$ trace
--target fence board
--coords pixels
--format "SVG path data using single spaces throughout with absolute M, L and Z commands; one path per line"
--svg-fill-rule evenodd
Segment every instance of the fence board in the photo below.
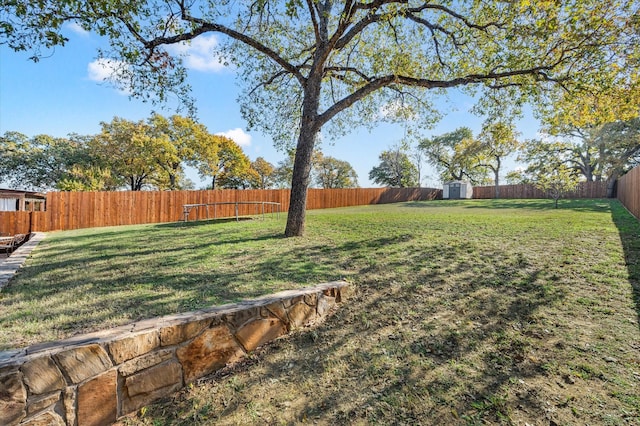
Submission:
M 30 224 L 31 212 L 20 211 L 16 212 L 8 212 L 0 211 L 0 234 L 5 235 L 12 235 L 20 233 L 25 234 L 29 234 Z
M 500 185 L 500 199 L 520 199 L 547 198 L 545 193 L 531 184 L 521 184 L 517 185 Z M 580 182 L 574 191 L 568 193 L 564 198 L 606 198 L 606 182 Z M 473 199 L 491 199 L 495 198 L 495 186 L 479 186 L 473 188 Z
M 618 181 L 617 196 L 620 201 L 636 218 L 640 219 L 640 165 L 623 176 Z
M 288 211 L 290 191 L 286 189 L 264 190 L 235 190 L 115 192 L 52 192 L 47 194 L 47 212 L 0 212 L 0 232 L 11 234 L 20 232 L 61 230 L 134 224 L 173 222 L 182 220 L 183 204 L 200 204 L 221 202 L 264 201 L 281 203 L 281 212 Z M 309 189 L 306 209 L 316 209 L 409 201 L 421 201 L 441 198 L 441 190 L 425 188 L 354 188 L 350 189 Z M 640 169 L 636 168 L 621 179 L 618 188 L 619 198 L 636 216 L 640 216 Z M 546 194 L 531 185 L 503 185 L 500 189 L 501 198 L 544 198 Z M 577 198 L 601 198 L 606 196 L 606 184 L 602 182 L 584 182 L 568 197 Z M 473 188 L 473 198 L 493 198 L 495 190 L 493 186 Z M 231 217 L 235 215 L 235 205 L 221 205 L 216 208 L 216 217 Z M 208 212 L 203 208 L 191 213 L 190 219 L 213 217 L 213 207 Z M 252 215 L 256 213 L 255 206 L 245 205 L 240 207 L 240 215 Z

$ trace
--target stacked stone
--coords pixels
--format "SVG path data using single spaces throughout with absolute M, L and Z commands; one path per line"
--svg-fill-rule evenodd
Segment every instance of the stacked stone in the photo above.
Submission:
M 346 282 L 333 282 L 302 290 L 283 292 L 264 298 L 188 313 L 138 322 L 128 326 L 19 350 L 0 352 L 0 425 L 55 425 L 86 426 L 111 424 L 119 417 L 134 411 L 194 381 L 238 360 L 261 345 L 286 334 L 294 329 L 323 319 L 344 296 L 347 286 Z

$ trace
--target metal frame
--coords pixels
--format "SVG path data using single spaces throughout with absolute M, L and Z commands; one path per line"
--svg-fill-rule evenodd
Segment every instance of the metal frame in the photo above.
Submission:
M 261 213 L 263 220 L 265 216 L 265 205 L 270 205 L 272 215 L 274 207 L 277 207 L 277 216 L 279 219 L 280 211 L 280 203 L 275 202 L 255 201 L 240 201 L 236 202 L 222 202 L 198 204 L 183 204 L 183 221 L 188 223 L 190 211 L 195 208 L 206 207 L 206 220 L 210 219 L 209 214 L 209 206 L 214 206 L 214 214 L 213 219 L 217 219 L 217 205 L 235 205 L 235 215 L 236 221 L 239 221 L 239 204 L 256 205 L 256 215 L 260 214 L 259 207 L 261 207 Z

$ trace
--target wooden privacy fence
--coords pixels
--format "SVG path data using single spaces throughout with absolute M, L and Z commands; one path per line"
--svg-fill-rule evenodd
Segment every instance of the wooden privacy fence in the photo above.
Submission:
M 617 184 L 617 196 L 620 201 L 636 218 L 640 219 L 640 166 L 638 166 L 620 178 Z
M 30 234 L 32 227 L 31 221 L 33 217 L 32 212 L 22 211 L 16 211 L 10 212 L 0 211 L 0 236 L 4 235 L 25 234 Z
M 173 222 L 183 219 L 183 204 L 194 204 L 230 203 L 218 206 L 217 217 L 235 217 L 235 202 L 262 201 L 280 203 L 282 212 L 288 211 L 290 190 L 286 189 L 279 190 L 219 190 L 197 191 L 133 191 L 111 192 L 52 192 L 47 194 L 47 210 L 43 212 L 7 212 L 0 216 L 0 231 L 8 234 L 62 230 L 109 226 Z M 432 200 L 441 197 L 441 190 L 425 188 L 356 188 L 352 189 L 308 189 L 307 209 L 317 209 L 410 201 Z M 255 215 L 255 206 L 250 204 L 239 204 L 240 215 Z M 206 218 L 206 211 L 202 209 L 191 213 L 189 220 Z
M 286 189 L 272 190 L 157 191 L 89 192 L 52 192 L 47 194 L 47 212 L 0 212 L 0 233 L 9 234 L 137 224 L 173 222 L 183 219 L 183 204 L 229 203 L 255 201 L 278 202 L 282 212 L 288 211 L 290 190 Z M 317 209 L 437 199 L 442 197 L 442 190 L 427 188 L 356 188 L 352 189 L 308 189 L 307 209 Z M 618 187 L 618 198 L 636 217 L 640 217 L 640 168 L 636 168 L 619 180 Z M 501 185 L 499 197 L 508 199 L 547 198 L 544 193 L 531 185 Z M 606 198 L 606 182 L 583 182 L 567 198 Z M 494 198 L 495 186 L 473 187 L 473 199 Z M 235 204 L 220 205 L 216 217 L 235 217 Z M 255 215 L 255 206 L 246 205 L 239 215 Z M 193 212 L 189 219 L 205 219 L 206 211 L 202 210 L 197 213 Z
M 530 184 L 521 184 L 517 185 L 500 185 L 500 198 L 505 199 L 522 199 L 547 198 L 546 193 Z M 575 190 L 565 195 L 564 198 L 606 198 L 607 194 L 606 186 L 606 182 L 580 182 Z M 482 186 L 480 187 L 473 187 L 473 199 L 491 199 L 495 198 L 495 186 Z

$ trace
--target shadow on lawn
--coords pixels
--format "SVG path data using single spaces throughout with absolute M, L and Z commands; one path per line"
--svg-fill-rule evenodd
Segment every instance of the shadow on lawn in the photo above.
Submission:
M 467 209 L 498 209 L 502 210 L 517 209 L 542 210 L 554 211 L 554 201 L 551 199 L 524 199 L 520 200 L 508 199 L 472 199 L 470 200 L 444 200 L 436 202 L 407 202 L 403 206 L 418 208 L 432 208 L 457 207 Z M 602 212 L 608 210 L 609 206 L 609 200 L 604 199 L 594 202 L 594 199 L 560 199 L 558 209 L 568 209 L 573 211 L 588 212 Z
M 546 285 L 545 272 L 533 269 L 500 250 L 483 249 L 482 258 L 494 259 L 492 272 L 466 280 L 448 281 L 442 274 L 464 274 L 474 259 L 458 260 L 467 247 L 465 241 L 444 247 L 425 247 L 422 251 L 407 250 L 414 241 L 403 236 L 396 239 L 373 239 L 334 248 L 337 256 L 343 251 L 386 249 L 392 261 L 380 266 L 357 263 L 357 274 L 361 279 L 356 295 L 332 317 L 312 333 L 296 333 L 289 339 L 275 342 L 229 371 L 223 371 L 210 378 L 213 389 L 227 389 L 225 396 L 214 394 L 204 403 L 188 400 L 189 396 L 166 399 L 147 412 L 146 416 L 166 418 L 167 424 L 186 424 L 185 419 L 198 419 L 200 406 L 225 424 L 239 421 L 238 412 L 248 411 L 248 407 L 272 409 L 273 418 L 261 417 L 264 423 L 294 423 L 318 420 L 322 424 L 385 423 L 391 421 L 401 424 L 453 424 L 463 422 L 497 421 L 505 414 L 504 387 L 516 381 L 545 375 L 544 359 L 533 359 L 526 356 L 537 339 L 547 339 L 537 314 L 540 308 L 560 301 L 567 296 L 563 289 Z M 545 401 L 524 393 L 516 402 L 535 415 L 544 416 Z M 241 390 L 229 397 L 230 387 L 221 382 L 227 375 L 251 369 L 255 366 L 257 373 L 249 372 L 233 384 L 241 384 Z M 428 264 L 433 259 L 450 262 L 447 272 L 434 273 Z M 411 282 L 401 282 L 395 271 L 409 264 L 411 269 Z M 304 250 L 300 255 L 313 257 L 320 246 Z M 285 381 L 289 390 L 283 390 L 273 384 Z M 212 400 L 219 398 L 223 400 L 219 407 Z M 262 406 L 256 407 L 256 398 Z
M 625 257 L 625 261 L 629 276 L 629 280 L 633 288 L 633 295 L 635 303 L 639 326 L 640 329 L 640 221 L 628 212 L 619 201 L 611 203 L 611 212 L 613 220 L 618 230 L 623 248 Z

